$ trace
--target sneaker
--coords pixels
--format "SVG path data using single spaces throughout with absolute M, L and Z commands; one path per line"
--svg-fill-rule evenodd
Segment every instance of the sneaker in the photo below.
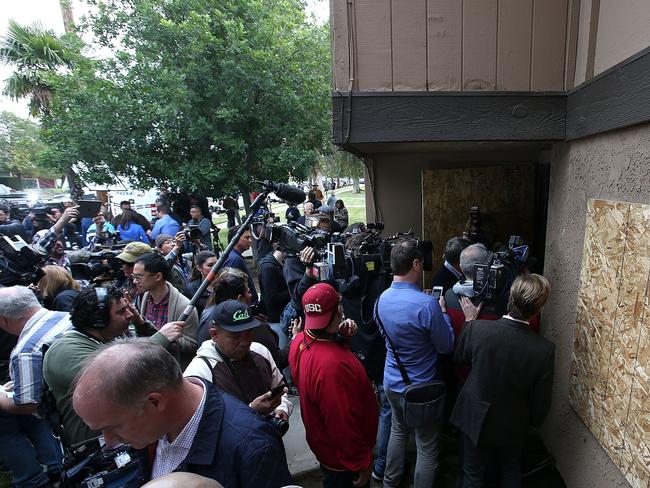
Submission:
M 378 473 L 373 470 L 372 474 L 371 475 L 372 479 L 378 482 L 382 482 L 383 480 L 383 475 L 378 474 Z

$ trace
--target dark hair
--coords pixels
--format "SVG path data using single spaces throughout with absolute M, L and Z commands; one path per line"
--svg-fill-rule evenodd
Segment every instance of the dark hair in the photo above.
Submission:
M 314 190 L 309 190 L 308 195 L 308 200 L 315 200 L 316 198 L 316 194 Z
M 203 210 L 201 206 L 197 204 L 194 204 L 190 206 L 190 210 L 193 209 L 198 209 L 203 215 Z
M 248 277 L 246 273 L 236 268 L 225 267 L 220 271 L 215 280 L 215 284 L 213 288 L 213 292 L 208 301 L 206 306 L 214 305 L 230 299 L 237 299 L 237 297 L 244 294 L 248 285 Z
M 160 212 L 170 215 L 171 213 L 171 209 L 169 205 L 165 203 L 159 203 L 157 206 L 157 211 Z
M 124 204 L 128 204 L 130 207 L 130 201 L 126 200 L 122 201 L 121 201 L 119 205 L 120 205 L 121 208 Z
M 339 208 L 338 206 L 340 203 L 340 209 L 345 208 L 345 206 L 343 200 L 339 199 L 338 198 L 335 202 L 335 207 L 338 208 Z
M 236 234 L 240 229 L 241 226 L 240 225 L 236 225 L 231 227 L 228 229 L 228 240 L 229 242 L 233 239 Z
M 189 281 L 196 281 L 202 279 L 202 275 L 200 270 L 201 266 L 211 258 L 216 256 L 213 252 L 209 251 L 199 251 L 194 257 L 194 267 L 191 275 Z
M 126 209 L 121 212 L 123 213 L 116 217 L 115 226 L 121 225 L 124 230 L 128 230 L 130 226 L 130 223 L 135 221 L 133 214 L 134 210 Z
M 152 274 L 161 273 L 166 282 L 168 281 L 171 273 L 170 266 L 162 255 L 157 252 L 148 252 L 139 257 L 134 264 L 140 263 L 143 264 L 145 271 Z
M 402 239 L 395 244 L 392 249 L 390 255 L 390 262 L 394 275 L 399 276 L 404 276 L 411 270 L 414 259 L 425 259 L 422 251 L 418 246 L 418 242 L 414 239 Z
M 472 243 L 470 241 L 462 237 L 453 237 L 447 241 L 444 251 L 443 255 L 445 260 L 451 264 L 455 265 L 459 264 L 460 260 L 460 256 L 462 251 Z
M 70 313 L 70 321 L 76 329 L 82 329 L 92 327 L 95 319 L 98 315 L 99 301 L 98 303 L 97 293 L 93 287 L 83 288 L 73 300 L 72 305 L 72 309 Z M 123 290 L 116 287 L 110 287 L 107 293 L 107 300 L 110 305 L 120 300 L 123 296 Z
M 4 212 L 5 214 L 9 214 L 10 212 L 10 205 L 4 203 L 0 203 L 0 211 Z

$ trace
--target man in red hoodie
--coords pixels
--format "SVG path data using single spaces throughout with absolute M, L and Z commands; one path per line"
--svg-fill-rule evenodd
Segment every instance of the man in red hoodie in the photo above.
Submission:
M 307 289 L 302 299 L 305 316 L 304 332 L 299 333 L 291 343 L 289 361 L 294 381 L 300 393 L 301 416 L 305 427 L 307 442 L 319 461 L 324 475 L 323 486 L 327 488 L 363 487 L 368 485 L 373 467 L 372 450 L 376 440 L 378 420 L 378 405 L 374 390 L 361 363 L 347 346 L 347 339 L 356 332 L 357 327 L 353 320 L 344 320 L 339 294 L 330 284 L 319 283 Z

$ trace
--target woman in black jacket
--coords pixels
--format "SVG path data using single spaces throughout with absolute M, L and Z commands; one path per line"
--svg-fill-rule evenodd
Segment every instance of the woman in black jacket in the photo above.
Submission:
M 191 299 L 198 290 L 201 284 L 217 261 L 216 255 L 210 251 L 199 251 L 194 257 L 194 267 L 188 283 L 184 289 L 184 294 L 186 297 Z M 203 295 L 199 300 L 196 305 L 197 312 L 200 318 L 212 291 L 214 285 L 214 281 L 205 291 Z

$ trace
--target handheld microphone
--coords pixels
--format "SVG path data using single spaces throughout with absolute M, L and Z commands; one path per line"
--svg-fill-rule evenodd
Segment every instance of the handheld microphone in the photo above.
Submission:
M 294 204 L 298 204 L 304 202 L 306 197 L 304 191 L 294 186 L 283 183 L 275 183 L 267 180 L 262 183 L 266 190 L 273 191 L 279 198 Z

